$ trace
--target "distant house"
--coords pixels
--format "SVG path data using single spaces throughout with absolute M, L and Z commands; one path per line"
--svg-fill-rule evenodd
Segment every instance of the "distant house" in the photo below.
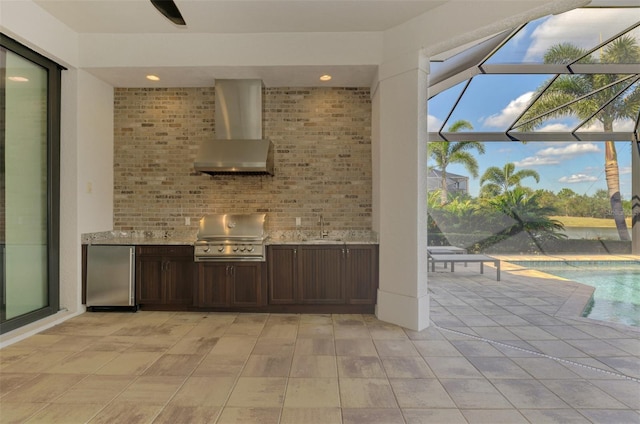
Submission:
M 452 194 L 467 194 L 469 190 L 469 177 L 455 174 L 448 172 L 446 173 L 447 187 L 448 192 Z M 441 189 L 441 184 L 442 172 L 439 170 L 431 168 L 428 173 L 427 180 L 428 192 L 432 192 Z

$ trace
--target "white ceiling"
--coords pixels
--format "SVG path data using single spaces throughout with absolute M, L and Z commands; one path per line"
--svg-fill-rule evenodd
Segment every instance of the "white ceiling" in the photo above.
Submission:
M 348 33 L 385 31 L 446 3 L 450 0 L 229 0 L 174 0 L 188 25 L 180 27 L 170 22 L 147 0 L 33 0 L 36 4 L 77 33 L 83 35 L 129 34 L 133 37 L 145 34 L 157 34 L 162 37 L 180 37 L 186 34 L 191 37 L 231 34 L 251 34 L 258 37 L 260 33 Z M 326 64 L 310 66 L 191 66 L 181 63 L 176 63 L 169 67 L 159 68 L 138 66 L 88 67 L 84 69 L 115 87 L 186 86 L 209 86 L 217 78 L 260 78 L 268 86 L 369 86 L 375 77 L 377 66 L 360 63 L 352 66 Z M 140 77 L 149 73 L 161 75 L 161 81 L 154 83 Z M 323 83 L 317 78 L 326 72 L 333 76 L 332 81 Z
M 34 0 L 37 4 L 78 33 L 254 33 L 277 32 L 329 32 L 382 31 L 403 23 L 412 18 L 447 2 L 447 0 L 301 0 L 174 0 L 187 24 L 185 28 L 177 26 L 165 19 L 152 5 L 149 0 Z

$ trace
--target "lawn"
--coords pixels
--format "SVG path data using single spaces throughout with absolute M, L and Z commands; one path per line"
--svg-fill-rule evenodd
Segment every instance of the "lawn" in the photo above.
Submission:
M 603 228 L 615 228 L 615 223 L 613 219 L 606 219 L 586 217 L 558 216 L 550 216 L 551 219 L 557 220 L 563 223 L 565 227 L 580 227 Z M 631 217 L 626 218 L 628 228 L 631 228 Z

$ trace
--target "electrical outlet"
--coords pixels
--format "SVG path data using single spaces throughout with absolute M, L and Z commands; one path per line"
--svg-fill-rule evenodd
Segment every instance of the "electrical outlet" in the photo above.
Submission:
M 301 226 L 301 217 L 296 217 L 295 219 L 296 225 L 297 227 Z
M 190 217 L 185 217 L 185 225 L 188 225 L 186 226 L 190 225 L 191 221 L 190 223 Z

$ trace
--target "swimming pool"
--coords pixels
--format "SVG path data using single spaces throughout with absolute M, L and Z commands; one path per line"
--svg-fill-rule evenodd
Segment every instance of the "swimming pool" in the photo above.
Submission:
M 589 285 L 596 288 L 591 303 L 585 309 L 583 316 L 595 319 L 635 326 L 640 326 L 640 262 L 635 261 L 510 261 L 508 262 Z

